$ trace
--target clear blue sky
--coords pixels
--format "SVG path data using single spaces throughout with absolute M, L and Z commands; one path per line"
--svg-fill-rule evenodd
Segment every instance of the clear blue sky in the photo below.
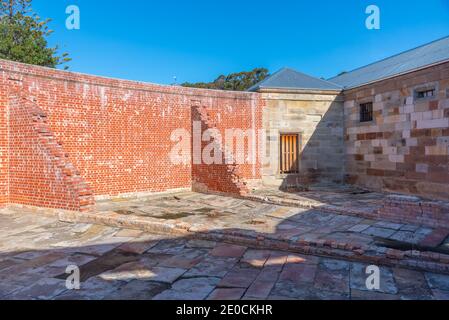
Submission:
M 287 66 L 318 77 L 330 77 L 344 70 L 350 70 L 442 37 L 449 35 L 449 0 L 408 1 L 404 0 L 318 0 L 314 1 L 292 0 L 228 0 L 224 1 L 206 0 L 131 0 L 127 1 L 101 0 L 33 0 L 33 6 L 40 16 L 53 19 L 50 27 L 55 31 L 50 40 L 50 44 L 59 44 L 62 50 L 68 51 L 73 61 L 69 63 L 70 70 L 86 73 L 166 84 L 173 83 L 173 76 L 177 76 L 179 82 L 211 81 L 219 75 L 260 67 L 268 67 L 272 73 L 282 67 Z M 375 4 L 381 8 L 381 30 L 366 30 L 365 25 L 365 8 L 370 4 Z M 71 4 L 78 5 L 81 11 L 81 29 L 69 31 L 65 27 L 65 8 Z

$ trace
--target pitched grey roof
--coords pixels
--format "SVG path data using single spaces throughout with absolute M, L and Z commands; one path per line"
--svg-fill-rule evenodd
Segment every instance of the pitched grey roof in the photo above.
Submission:
M 261 89 L 289 89 L 293 90 L 298 89 L 307 89 L 325 91 L 341 91 L 342 89 L 340 86 L 325 80 L 319 79 L 296 71 L 288 68 L 283 68 L 269 77 L 249 89 L 249 91 L 257 91 Z
M 374 63 L 333 78 L 327 80 L 342 86 L 346 89 L 354 88 L 366 84 L 419 69 L 437 63 L 449 60 L 449 36 L 430 43 L 383 60 Z

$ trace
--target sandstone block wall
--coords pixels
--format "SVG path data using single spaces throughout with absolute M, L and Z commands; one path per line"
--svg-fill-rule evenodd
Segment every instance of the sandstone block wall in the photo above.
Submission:
M 449 62 L 443 64 L 345 92 L 345 115 L 347 164 L 346 169 L 348 182 L 360 185 L 371 189 L 417 195 L 437 199 L 449 199 Z M 374 118 L 372 122 L 360 123 L 359 104 L 373 101 Z M 435 96 L 428 98 L 417 98 L 416 91 L 435 88 Z
M 343 102 L 339 94 L 298 94 L 276 93 L 263 93 L 262 97 L 266 100 L 266 107 L 263 114 L 263 125 L 267 135 L 267 154 L 269 154 L 270 161 L 264 165 L 263 170 L 264 183 L 268 184 L 289 186 L 297 183 L 303 185 L 322 183 L 339 183 L 343 182 L 344 161 L 343 116 Z M 284 176 L 280 175 L 280 134 L 289 134 L 287 133 L 299 134 L 300 138 L 299 175 Z

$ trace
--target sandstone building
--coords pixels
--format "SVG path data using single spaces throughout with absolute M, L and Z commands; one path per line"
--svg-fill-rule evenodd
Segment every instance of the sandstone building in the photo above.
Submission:
M 260 93 L 266 104 L 263 117 L 264 128 L 274 133 L 268 138 L 277 141 L 283 133 L 298 134 L 300 149 L 297 170 L 300 174 L 292 180 L 306 183 L 323 181 L 344 182 L 358 185 L 374 190 L 412 194 L 439 199 L 449 199 L 449 38 L 445 38 L 324 81 L 288 69 L 284 69 L 251 89 Z M 281 175 L 279 159 L 274 155 L 276 159 L 271 166 L 263 168 L 264 182 L 282 184 L 288 175 Z

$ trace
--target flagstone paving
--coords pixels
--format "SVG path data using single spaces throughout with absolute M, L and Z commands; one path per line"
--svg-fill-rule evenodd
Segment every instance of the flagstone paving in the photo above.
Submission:
M 61 222 L 49 217 L 3 209 L 0 213 L 0 299 L 49 299 L 62 300 L 85 299 L 133 299 L 137 300 L 194 299 L 361 299 L 449 299 L 449 276 L 398 268 L 380 267 L 380 289 L 371 291 L 366 288 L 367 277 L 365 264 L 273 250 L 262 250 L 217 242 L 150 234 L 133 230 L 88 224 L 73 224 Z M 67 290 L 65 281 L 68 276 L 65 272 L 68 265 L 76 265 L 80 268 L 81 290 Z M 332 217 L 320 218 L 312 214 L 309 225 L 335 219 L 347 229 L 362 222 Z M 378 225 L 378 228 L 400 230 L 401 226 Z M 273 212 L 271 208 L 264 212 Z
M 322 186 L 311 186 L 309 190 L 305 191 L 301 191 L 291 190 L 287 191 L 269 187 L 260 188 L 253 191 L 251 195 L 255 197 L 262 197 L 275 202 L 297 204 L 301 204 L 307 206 L 313 206 L 317 207 L 330 205 L 344 209 L 356 210 L 360 212 L 371 213 L 381 208 L 387 195 L 382 193 L 368 191 L 349 185 L 324 185 Z
M 378 238 L 400 241 L 415 245 L 423 241 L 432 233 L 434 229 L 405 223 L 400 224 L 382 220 L 373 220 L 347 215 L 325 212 L 315 209 L 295 208 L 268 204 L 242 199 L 188 192 L 173 195 L 125 200 L 104 201 L 97 204 L 98 215 L 110 213 L 132 217 L 143 217 L 150 221 L 161 222 L 165 221 L 170 222 L 174 225 L 181 224 L 202 232 L 233 229 L 246 230 L 262 235 L 268 235 L 272 238 L 287 240 L 293 240 L 301 238 L 308 240 L 331 240 L 345 242 L 355 245 L 370 245 L 378 242 Z M 365 208 L 377 206 L 381 199 L 379 194 L 368 194 L 352 195 L 354 204 Z M 320 195 L 322 200 L 330 201 L 334 199 L 340 205 L 348 206 L 352 198 L 346 193 L 315 192 L 310 194 Z
M 306 207 L 286 206 L 243 198 L 237 198 L 188 192 L 181 192 L 128 199 L 122 198 L 98 202 L 94 211 L 85 213 L 62 212 L 54 211 L 61 221 L 72 222 L 102 223 L 107 226 L 135 228 L 151 234 L 139 234 L 138 230 L 122 232 L 112 240 L 117 241 L 129 238 L 137 238 L 133 242 L 124 244 L 122 249 L 134 253 L 144 253 L 153 243 L 151 232 L 170 236 L 176 235 L 205 240 L 232 242 L 236 247 L 214 248 L 213 254 L 219 256 L 224 254 L 229 258 L 241 254 L 242 250 L 238 245 L 242 245 L 265 249 L 287 250 L 298 253 L 318 255 L 361 262 L 411 268 L 418 270 L 449 274 L 449 229 L 428 227 L 407 223 L 400 223 L 374 218 L 369 219 L 346 213 L 342 208 L 336 212 L 325 210 L 318 206 Z M 332 204 L 333 197 L 339 205 L 348 205 L 352 198 L 358 209 L 364 202 L 367 209 L 372 201 L 380 201 L 382 195 L 377 194 L 335 189 L 337 191 L 311 191 Z M 88 237 L 94 232 L 93 243 L 109 235 L 102 232 L 105 226 L 96 226 L 94 230 L 85 230 L 82 224 L 73 231 Z M 21 213 L 25 212 L 43 215 L 51 211 L 44 209 L 23 208 L 19 206 L 10 206 L 10 212 Z M 112 242 L 106 245 L 90 248 L 92 254 L 106 252 L 111 249 Z M 182 268 L 189 267 L 190 260 L 177 259 L 178 266 Z M 169 253 L 176 252 L 179 248 L 173 243 Z M 71 245 L 69 240 L 60 242 L 61 246 Z M 45 231 L 40 237 L 48 237 L 52 234 Z M 158 250 L 159 244 L 149 251 Z M 25 236 L 30 236 L 24 226 Z M 95 234 L 97 228 L 100 234 Z
M 380 207 L 385 199 L 385 194 L 366 192 L 342 186 L 334 189 L 324 188 L 313 191 L 290 193 L 271 189 L 260 191 L 266 195 L 275 194 L 283 199 L 296 198 L 294 205 L 281 205 L 264 201 L 228 197 L 187 192 L 161 196 L 145 197 L 134 199 L 118 199 L 98 203 L 94 217 L 100 217 L 104 223 L 109 224 L 111 220 L 120 219 L 119 223 L 111 223 L 121 226 L 133 220 L 131 228 L 139 225 L 143 230 L 170 233 L 174 230 L 210 240 L 224 240 L 238 244 L 244 244 L 260 248 L 279 249 L 287 249 L 300 253 L 324 255 L 330 257 L 348 259 L 356 261 L 379 263 L 390 266 L 409 267 L 424 271 L 449 273 L 449 228 L 433 228 L 403 222 L 399 223 L 373 218 L 368 219 L 354 213 L 363 211 L 372 213 Z M 298 206 L 298 198 L 307 200 L 310 205 Z M 346 208 L 351 208 L 351 213 L 346 214 Z M 338 212 L 332 212 L 336 207 Z

